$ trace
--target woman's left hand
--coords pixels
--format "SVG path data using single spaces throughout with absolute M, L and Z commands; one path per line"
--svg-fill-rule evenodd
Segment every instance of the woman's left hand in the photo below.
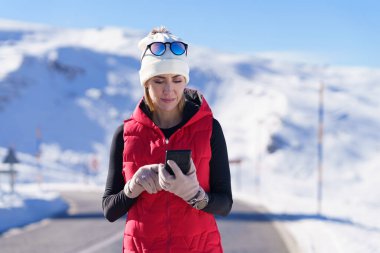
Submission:
M 200 187 L 197 178 L 196 173 L 196 169 L 192 159 L 191 160 L 191 164 L 189 172 L 185 176 L 182 172 L 178 165 L 172 160 L 168 160 L 168 164 L 172 169 L 174 173 L 174 176 L 169 174 L 165 169 L 165 165 L 161 164 L 158 169 L 159 183 L 161 188 L 174 194 L 185 200 L 186 202 L 194 197 L 197 193 Z

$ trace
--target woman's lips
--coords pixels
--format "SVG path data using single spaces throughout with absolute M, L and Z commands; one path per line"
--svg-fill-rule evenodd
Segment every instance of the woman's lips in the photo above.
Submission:
M 161 98 L 161 102 L 162 101 L 165 103 L 170 103 L 175 101 L 175 98 L 170 99 L 168 98 Z

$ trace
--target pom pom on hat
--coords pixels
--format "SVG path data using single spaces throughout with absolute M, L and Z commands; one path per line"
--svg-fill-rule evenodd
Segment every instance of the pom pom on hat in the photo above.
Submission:
M 138 43 L 138 48 L 142 51 L 141 56 L 142 57 L 145 51 L 145 54 L 141 61 L 141 67 L 139 72 L 141 85 L 144 86 L 145 82 L 151 78 L 157 75 L 166 74 L 176 74 L 181 75 L 185 77 L 187 84 L 189 81 L 189 67 L 187 58 L 187 54 L 177 55 L 173 54 L 170 50 L 168 44 L 164 54 L 160 56 L 156 56 L 152 54 L 150 50 L 146 50 L 147 46 L 154 42 L 170 42 L 179 41 L 183 42 L 180 38 L 172 34 L 163 27 L 162 27 L 153 32 L 150 33 Z

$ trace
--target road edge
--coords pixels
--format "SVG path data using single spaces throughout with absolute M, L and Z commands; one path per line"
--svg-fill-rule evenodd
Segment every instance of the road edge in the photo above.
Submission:
M 271 222 L 274 226 L 278 232 L 286 247 L 289 252 L 290 253 L 302 253 L 301 249 L 299 244 L 295 238 L 286 226 L 286 225 L 276 221 L 271 221 Z M 249 197 L 242 194 L 236 194 L 235 196 L 234 194 L 234 199 L 238 200 L 248 205 L 254 206 L 259 210 L 263 212 L 270 212 L 270 210 L 268 209 L 260 203 L 254 201 Z

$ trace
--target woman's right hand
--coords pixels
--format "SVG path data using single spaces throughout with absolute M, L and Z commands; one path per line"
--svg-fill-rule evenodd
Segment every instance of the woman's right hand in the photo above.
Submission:
M 125 184 L 124 191 L 126 195 L 130 198 L 135 198 L 139 196 L 144 190 L 151 194 L 157 193 L 157 192 L 162 190 L 158 180 L 158 168 L 159 164 L 150 164 L 152 165 L 147 165 L 140 167 L 129 181 Z

